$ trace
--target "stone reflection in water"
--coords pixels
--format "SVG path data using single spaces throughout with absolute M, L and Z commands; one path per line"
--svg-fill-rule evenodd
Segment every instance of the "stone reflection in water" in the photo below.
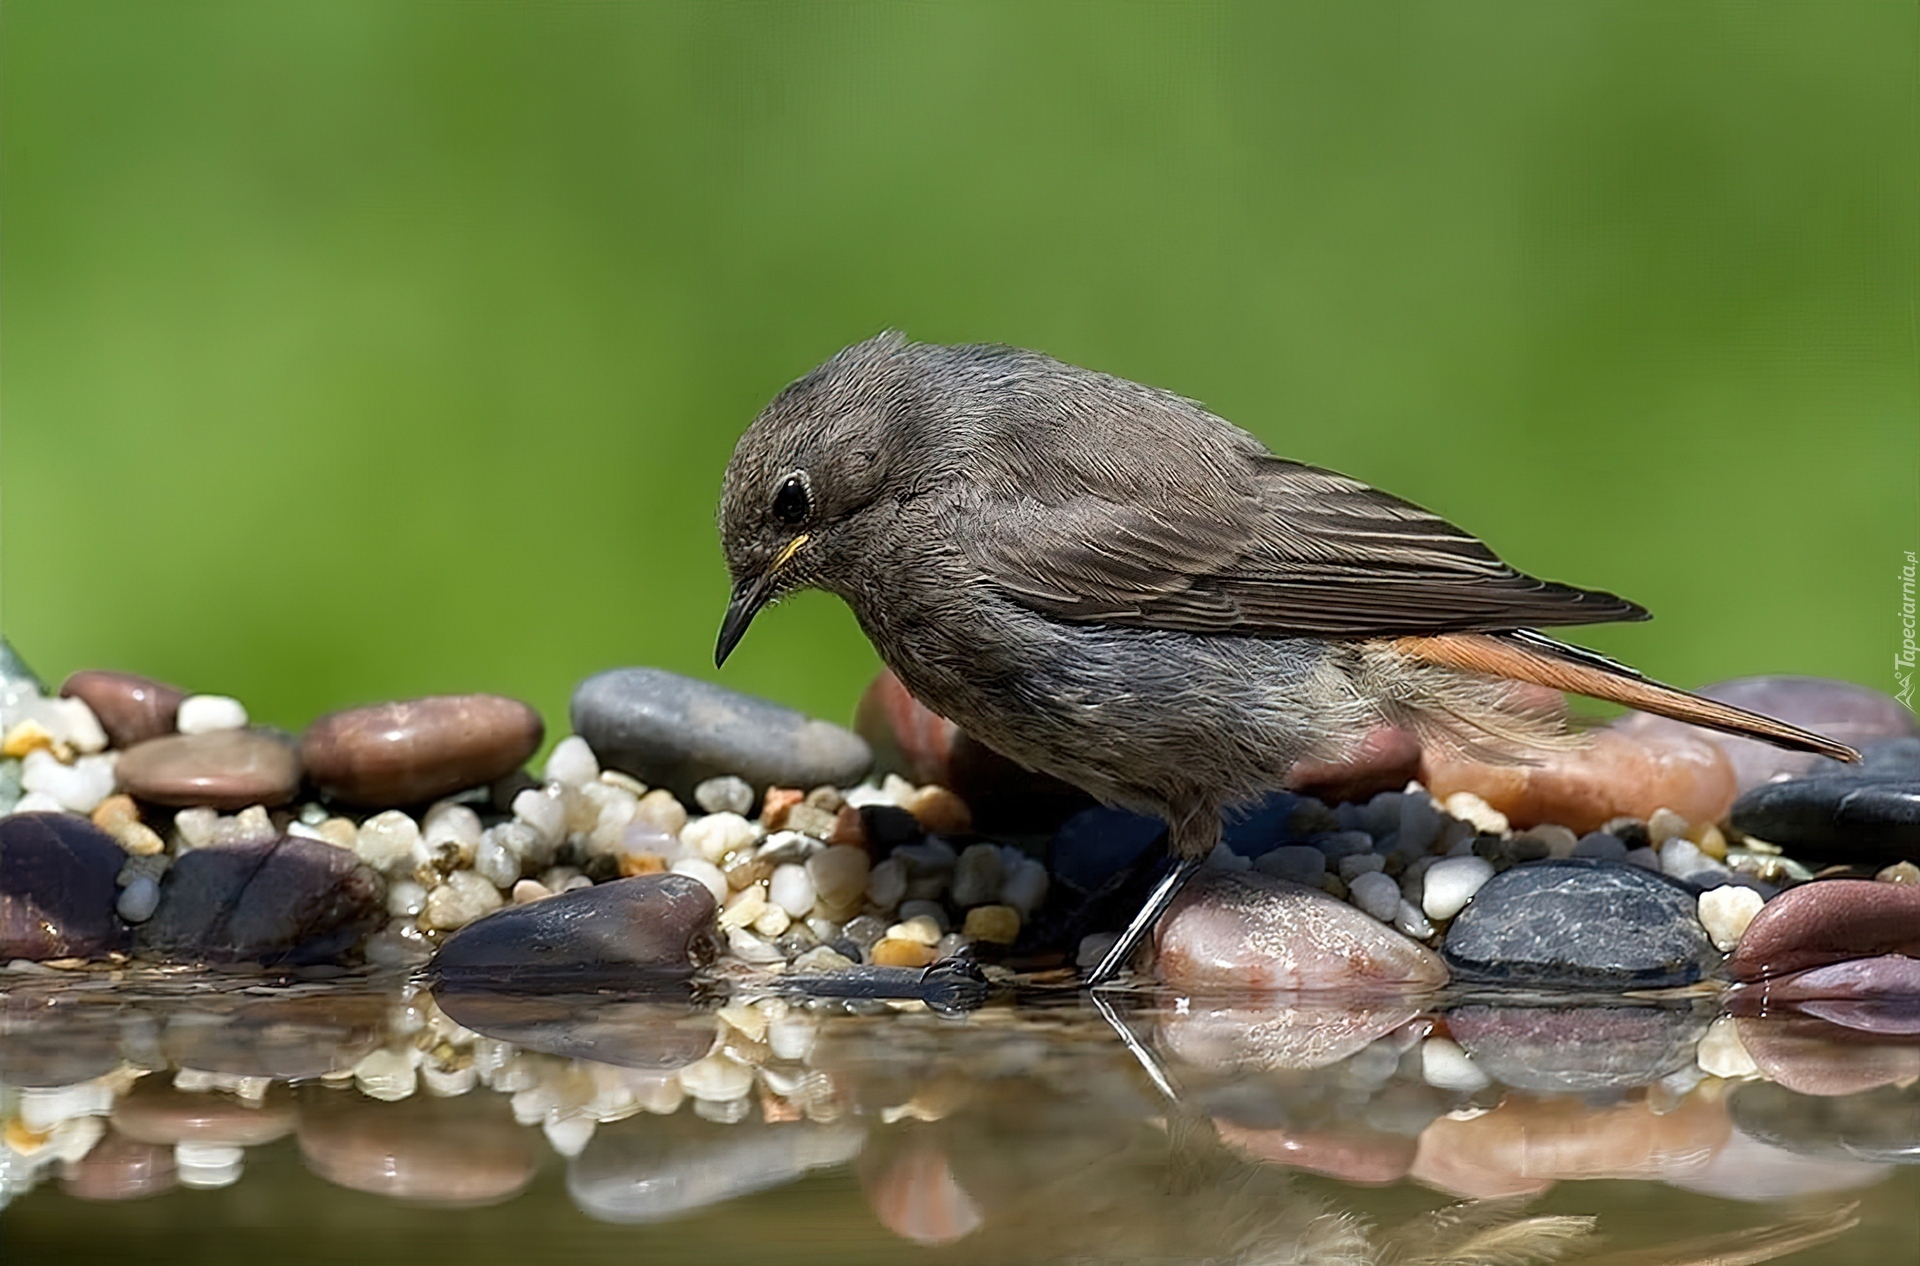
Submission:
M 578 1207 L 593 1217 L 619 1222 L 656 1222 L 793 1181 L 816 1169 L 847 1164 L 860 1152 L 866 1130 L 849 1124 L 824 1125 L 811 1122 L 715 1124 L 685 1113 L 669 1117 L 626 1120 L 598 1132 L 568 1167 L 567 1188 Z

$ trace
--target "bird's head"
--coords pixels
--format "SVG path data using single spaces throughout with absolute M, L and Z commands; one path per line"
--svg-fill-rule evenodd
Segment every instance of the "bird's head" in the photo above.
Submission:
M 739 439 L 725 473 L 718 518 L 723 548 L 733 582 L 732 594 L 716 647 L 716 665 L 723 663 L 761 609 L 789 593 L 812 586 L 834 590 L 860 567 L 866 539 L 875 530 L 875 510 L 885 498 L 913 395 L 908 343 L 891 331 L 847 348 L 783 390 Z

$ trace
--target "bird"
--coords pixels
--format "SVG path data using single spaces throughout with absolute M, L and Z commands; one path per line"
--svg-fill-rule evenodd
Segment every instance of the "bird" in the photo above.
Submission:
M 1010 759 L 1078 787 L 1100 802 L 1161 818 L 1173 862 L 1086 984 L 1109 984 L 1221 838 L 1224 815 L 1282 786 L 1297 762 L 1344 760 L 1379 726 L 1401 726 L 1427 745 L 1512 763 L 1576 742 L 1549 687 L 1852 763 L 1853 749 L 1813 732 L 1657 682 L 1621 663 L 1537 630 L 1648 618 L 1645 608 L 1611 593 L 1538 579 L 1512 568 L 1476 537 L 1428 510 L 1341 474 L 1274 455 L 1254 436 L 1181 395 L 1001 344 L 918 344 L 891 330 L 845 348 L 780 391 L 740 436 L 725 469 L 717 519 L 732 589 L 714 652 L 722 667 L 760 610 L 799 589 L 822 589 L 844 600 L 883 661 L 920 702 Z

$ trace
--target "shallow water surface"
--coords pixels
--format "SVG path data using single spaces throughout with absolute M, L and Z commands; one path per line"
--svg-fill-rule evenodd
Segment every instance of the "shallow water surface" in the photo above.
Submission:
M 0 1014 L 0 1163 L 10 1202 L 0 1216 L 0 1241 L 10 1261 L 659 1261 L 1328 1262 L 1914 1262 L 1920 1252 L 1920 1016 L 1901 1006 L 1723 1015 L 1712 996 L 1593 1001 L 1501 995 L 1350 1004 L 1269 997 L 1211 1000 L 1028 989 L 961 1016 L 896 1003 L 821 1004 L 779 997 L 434 995 L 405 980 L 281 982 L 10 973 Z

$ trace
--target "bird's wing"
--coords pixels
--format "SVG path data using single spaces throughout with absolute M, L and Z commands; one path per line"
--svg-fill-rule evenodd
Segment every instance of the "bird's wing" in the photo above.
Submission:
M 1024 605 L 1060 619 L 1198 632 L 1357 638 L 1566 625 L 1646 618 L 1643 608 L 1612 595 L 1539 580 L 1505 565 L 1480 541 L 1430 512 L 1336 473 L 1264 455 L 1247 461 L 1245 477 L 1208 491 L 1203 501 L 1163 483 L 1124 490 L 1094 485 L 1045 500 L 1026 496 L 991 496 L 956 507 L 951 528 L 969 559 L 998 587 Z

